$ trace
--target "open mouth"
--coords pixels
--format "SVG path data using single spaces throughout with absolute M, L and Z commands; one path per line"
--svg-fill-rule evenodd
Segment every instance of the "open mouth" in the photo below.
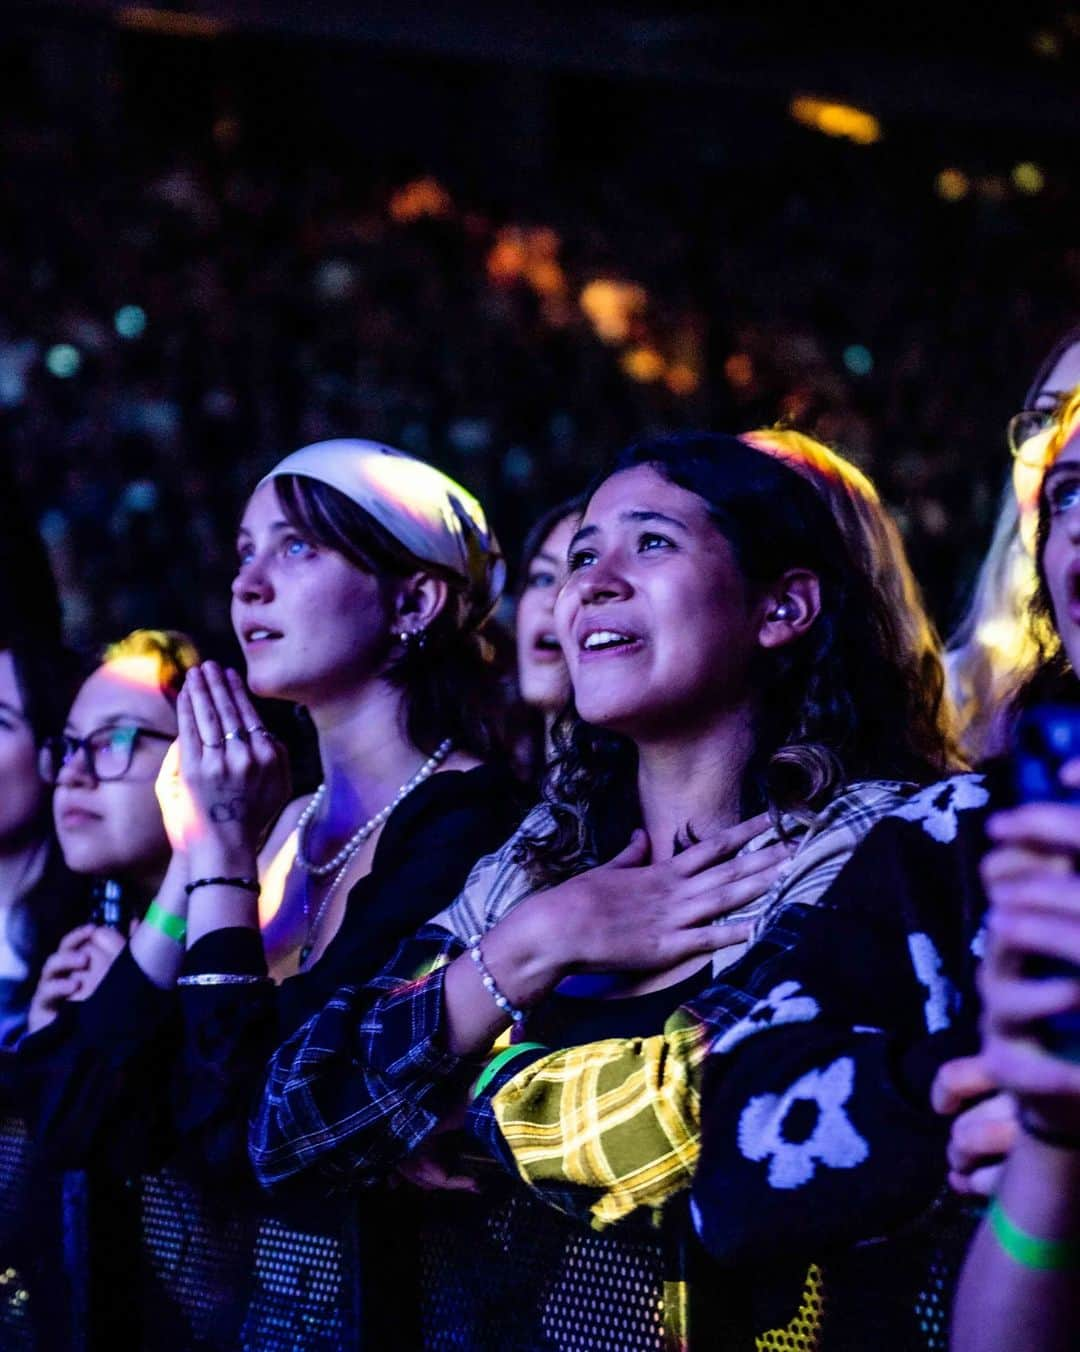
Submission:
M 281 633 L 264 627 L 254 627 L 245 631 L 244 639 L 246 643 L 251 644 L 259 643 L 278 639 L 282 637 Z
M 621 648 L 625 648 L 638 642 L 637 636 L 626 634 L 620 631 L 605 629 L 592 632 L 585 636 L 580 645 L 583 651 L 588 652 L 610 651 Z
M 535 651 L 543 653 L 557 653 L 561 654 L 561 647 L 557 638 L 553 633 L 542 633 L 536 637 L 533 646 Z

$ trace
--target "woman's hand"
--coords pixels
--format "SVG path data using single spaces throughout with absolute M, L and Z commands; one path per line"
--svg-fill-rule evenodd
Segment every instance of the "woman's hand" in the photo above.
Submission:
M 208 872 L 253 873 L 256 851 L 262 833 L 284 803 L 288 790 L 288 765 L 284 750 L 262 725 L 238 674 L 209 661 L 189 671 L 177 703 L 179 759 L 178 782 L 164 781 L 163 813 L 171 813 L 170 835 L 192 859 L 192 875 Z
M 934 1110 L 944 1116 L 954 1117 L 947 1152 L 950 1185 L 957 1193 L 988 1197 L 996 1191 L 1004 1166 L 1005 1159 L 1015 1143 L 1019 1129 L 1015 1099 L 1010 1093 L 1000 1092 L 981 1055 L 954 1059 L 941 1065 L 931 1088 L 931 1100 Z
M 769 825 L 765 813 L 695 844 L 673 858 L 655 864 L 649 862 L 650 846 L 644 830 L 635 832 L 629 845 L 610 862 L 592 869 L 542 894 L 558 936 L 552 938 L 568 970 L 604 970 L 663 971 L 698 955 L 705 956 L 749 937 L 752 922 L 735 920 L 719 927 L 714 922 L 761 897 L 773 886 L 790 862 L 794 847 L 782 842 L 739 856 L 736 851 Z
M 76 928 L 63 937 L 56 951 L 45 962 L 28 1011 L 28 1029 L 32 1034 L 52 1022 L 65 1001 L 85 1000 L 95 990 L 127 941 L 114 929 L 89 923 Z
M 1080 851 L 1080 808 L 1058 803 L 1030 804 L 991 819 L 987 830 L 1001 844 L 986 856 L 981 869 L 990 904 L 987 953 L 978 978 L 983 1002 L 984 1058 L 990 1075 L 1020 1098 L 1025 1109 L 1048 1128 L 1080 1135 L 1080 1064 L 1050 1052 L 1043 1043 L 1042 1021 L 1055 1016 L 1080 1013 L 1080 879 L 1071 866 Z M 1044 975 L 1037 968 L 1049 960 L 1056 965 L 1052 974 Z

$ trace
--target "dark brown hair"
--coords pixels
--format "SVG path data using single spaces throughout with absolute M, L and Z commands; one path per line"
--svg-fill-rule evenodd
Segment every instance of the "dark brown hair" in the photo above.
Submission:
M 643 465 L 703 499 L 713 522 L 730 544 L 743 575 L 752 586 L 767 586 L 793 566 L 811 570 L 820 580 L 821 612 L 810 630 L 794 643 L 760 654 L 753 678 L 758 694 L 754 748 L 742 782 L 743 814 L 764 809 L 810 817 L 848 782 L 867 778 L 927 781 L 946 771 L 944 739 L 926 740 L 908 719 L 913 702 L 924 701 L 928 718 L 938 705 L 936 688 L 914 689 L 923 677 L 897 659 L 896 621 L 882 592 L 874 586 L 863 552 L 843 535 L 817 488 L 783 461 L 730 436 L 689 434 L 640 443 L 619 455 L 607 476 Z M 555 727 L 556 758 L 543 786 L 555 828 L 523 840 L 519 858 L 537 881 L 550 884 L 621 849 L 639 816 L 636 782 L 637 750 L 630 739 L 584 723 L 572 707 Z

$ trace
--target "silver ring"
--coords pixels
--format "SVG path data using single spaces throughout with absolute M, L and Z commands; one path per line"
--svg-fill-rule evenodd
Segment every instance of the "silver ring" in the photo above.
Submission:
M 250 727 L 246 727 L 244 730 L 247 734 L 252 735 L 258 733 L 269 737 L 272 735 L 266 727 L 262 725 L 255 725 Z
M 223 742 L 219 745 L 223 745 L 226 742 L 233 739 L 238 739 L 246 741 L 246 736 L 245 729 L 241 728 L 235 728 L 224 733 Z
M 224 740 L 214 741 L 210 742 L 203 740 L 204 747 L 211 749 L 220 749 L 224 744 Z

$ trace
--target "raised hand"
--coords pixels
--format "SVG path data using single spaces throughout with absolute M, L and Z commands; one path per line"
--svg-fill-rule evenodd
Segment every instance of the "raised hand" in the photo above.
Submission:
M 1011 1094 L 1001 1091 L 981 1055 L 952 1059 L 941 1066 L 931 1087 L 931 1101 L 935 1111 L 944 1116 L 954 1117 L 947 1152 L 950 1185 L 956 1193 L 988 1197 L 996 1191 L 1007 1155 L 1014 1145 L 1019 1130 L 1016 1102 Z
M 209 661 L 189 671 L 177 703 L 179 758 L 178 776 L 182 791 L 171 791 L 177 835 L 185 851 L 212 860 L 212 866 L 251 868 L 260 837 L 285 801 L 288 790 L 288 767 L 284 749 L 263 727 L 238 674 Z
M 126 942 L 122 935 L 109 928 L 88 923 L 75 928 L 62 938 L 56 951 L 45 962 L 28 1011 L 28 1029 L 32 1033 L 46 1026 L 54 1020 L 64 1002 L 84 1000 L 95 990 Z
M 983 1055 L 991 1075 L 1046 1126 L 1070 1134 L 1080 1134 L 1080 1064 L 1044 1046 L 1045 1020 L 1058 1016 L 1080 1014 L 1080 879 L 1070 866 L 1080 852 L 1080 809 L 1065 804 L 1030 804 L 993 818 L 987 828 L 999 845 L 983 860 L 982 876 L 990 901 L 987 953 L 978 978 L 983 1002 Z

